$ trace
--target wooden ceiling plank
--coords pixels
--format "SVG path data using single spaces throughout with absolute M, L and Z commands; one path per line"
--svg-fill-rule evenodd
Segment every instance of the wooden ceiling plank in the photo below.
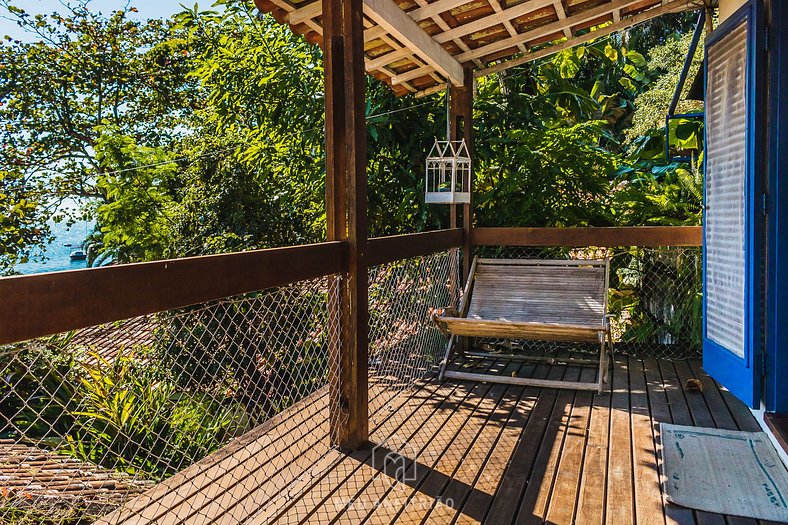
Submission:
M 437 14 L 429 18 L 439 26 L 442 31 L 448 31 L 452 28 L 448 24 L 440 15 L 441 14 Z M 464 52 L 470 51 L 470 48 L 459 38 L 452 41 Z M 415 0 L 418 5 L 422 7 L 429 5 L 427 0 Z M 473 62 L 479 67 L 483 67 L 483 64 L 478 59 Z
M 408 12 L 408 14 L 413 20 L 418 22 L 438 15 L 442 13 L 472 2 L 475 0 L 439 0 L 415 9 Z
M 431 37 L 392 0 L 364 0 L 364 13 L 395 38 L 455 85 L 461 86 L 464 80 L 462 65 L 437 42 Z
M 420 77 L 428 75 L 433 68 L 426 66 L 410 70 L 400 74 L 396 75 L 391 78 L 392 84 L 396 85 L 413 80 Z
M 365 66 L 369 69 L 377 69 L 408 57 L 413 56 L 413 52 L 407 48 L 403 47 L 367 61 Z
M 286 18 L 289 23 L 294 25 L 314 18 L 322 14 L 322 1 L 319 0 L 314 2 L 289 13 Z
M 556 45 L 535 51 L 515 59 L 500 63 L 485 69 L 479 70 L 474 73 L 474 77 L 477 78 L 499 72 L 570 48 L 628 28 L 660 15 L 698 9 L 698 7 L 687 3 L 686 0 L 675 0 L 656 8 L 648 10 L 626 18 L 605 27 L 568 40 Z
M 382 36 L 386 34 L 386 30 L 382 27 L 378 25 L 376 25 L 368 29 L 365 29 L 364 34 L 364 39 L 365 43 L 381 38 Z
M 443 83 L 436 85 L 417 92 L 414 95 L 415 98 L 422 98 L 435 93 L 446 90 L 450 84 L 447 83 Z

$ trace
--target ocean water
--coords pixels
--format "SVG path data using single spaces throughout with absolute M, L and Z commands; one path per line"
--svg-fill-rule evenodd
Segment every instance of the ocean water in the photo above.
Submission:
M 24 274 L 31 274 L 67 270 L 82 269 L 86 267 L 86 261 L 70 261 L 70 253 L 74 250 L 81 249 L 81 245 L 93 227 L 92 222 L 79 221 L 68 227 L 65 222 L 55 223 L 49 222 L 54 239 L 52 243 L 48 245 L 44 251 L 42 260 L 18 264 L 13 268 L 18 272 Z

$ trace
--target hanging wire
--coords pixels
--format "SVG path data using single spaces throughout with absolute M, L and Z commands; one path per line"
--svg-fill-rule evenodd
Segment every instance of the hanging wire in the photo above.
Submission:
M 451 135 L 450 108 L 450 88 L 447 84 L 446 91 L 446 134 L 447 140 L 450 140 Z
M 204 153 L 194 156 L 186 156 L 159 162 L 132 167 L 101 173 L 106 176 L 112 176 L 135 171 L 186 161 L 195 161 L 199 159 L 227 152 L 237 148 L 240 144 L 234 146 Z M 366 117 L 367 122 L 373 119 L 382 117 L 408 110 L 410 110 L 428 105 L 433 104 L 432 100 L 425 102 L 372 115 Z M 322 130 L 324 126 L 307 129 L 292 135 L 304 135 L 310 132 Z M 448 120 L 447 122 L 447 130 L 448 128 Z

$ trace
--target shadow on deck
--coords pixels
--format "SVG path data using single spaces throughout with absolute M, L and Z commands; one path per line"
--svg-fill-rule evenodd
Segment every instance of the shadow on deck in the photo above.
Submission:
M 102 524 L 315 523 L 577 523 L 581 524 L 674 523 L 756 524 L 753 520 L 693 511 L 663 502 L 658 473 L 658 422 L 755 431 L 760 428 L 748 410 L 701 371 L 698 361 L 645 361 L 619 356 L 615 364 L 611 390 L 601 393 L 473 383 L 425 381 L 416 389 L 399 393 L 381 383 L 371 385 L 371 444 L 349 454 L 328 447 L 327 395 L 324 389 L 210 456 L 126 504 L 124 508 L 99 520 Z M 519 362 L 477 362 L 464 365 L 466 369 L 495 368 L 501 373 L 552 379 L 593 380 L 594 369 Z M 704 392 L 685 391 L 683 385 L 691 378 L 700 379 Z

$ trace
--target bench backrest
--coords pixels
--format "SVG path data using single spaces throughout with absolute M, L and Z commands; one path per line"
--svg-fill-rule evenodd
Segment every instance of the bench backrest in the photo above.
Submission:
M 475 275 L 467 315 L 467 319 L 476 319 L 586 326 L 604 324 L 607 311 L 609 264 L 608 260 L 570 260 L 480 259 L 476 261 Z

